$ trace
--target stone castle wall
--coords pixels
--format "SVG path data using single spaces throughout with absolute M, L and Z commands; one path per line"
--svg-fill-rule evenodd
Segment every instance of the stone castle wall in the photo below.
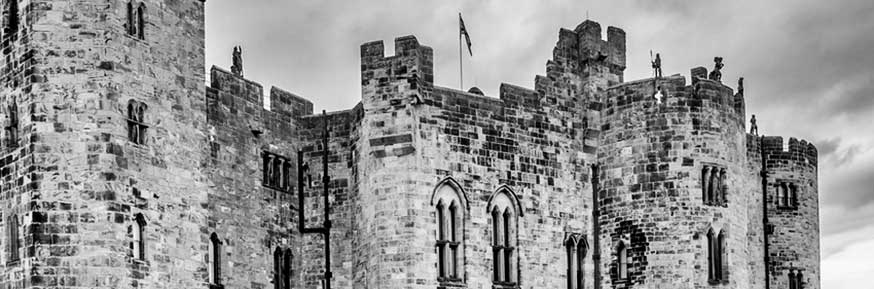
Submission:
M 763 288 L 765 239 L 770 241 L 771 286 L 783 286 L 787 270 L 803 270 L 807 284 L 819 284 L 816 148 L 792 141 L 788 152 L 776 149 L 777 140 L 745 135 L 743 97 L 720 83 L 695 77 L 689 86 L 681 76 L 625 82 L 625 31 L 609 26 L 604 41 L 600 24 L 587 20 L 573 30 L 562 29 L 545 74 L 536 76 L 534 90 L 502 83 L 498 99 L 433 85 L 433 51 L 411 36 L 395 39 L 395 56 L 385 56 L 382 41 L 361 45 L 361 103 L 349 110 L 314 115 L 312 102 L 276 87 L 269 90 L 270 108 L 264 109 L 262 85 L 215 67 L 210 72 L 210 85 L 204 86 L 202 1 L 142 1 L 148 8 L 145 41 L 124 33 L 126 1 L 37 1 L 27 3 L 21 37 L 4 43 L 2 103 L 18 102 L 22 142 L 0 155 L 0 202 L 5 230 L 11 214 L 20 218 L 21 260 L 9 262 L 8 234 L 2 234 L 0 288 L 209 288 L 210 237 L 214 232 L 221 242 L 221 284 L 227 288 L 276 288 L 274 254 L 276 248 L 292 252 L 291 288 L 320 287 L 324 263 L 323 236 L 300 234 L 298 214 L 303 209 L 306 227 L 324 226 L 322 189 L 330 191 L 333 288 L 492 288 L 492 221 L 487 207 L 497 191 L 508 191 L 517 209 L 517 288 L 566 288 L 568 275 L 565 241 L 576 233 L 586 242 L 583 288 L 703 288 Z M 437 216 L 433 200 L 438 187 L 449 184 L 464 197 L 462 280 L 447 282 L 437 279 Z M 708 285 L 705 234 L 711 228 L 727 230 L 727 282 Z M 718 166 L 727 170 L 727 206 L 702 205 L 700 174 L 703 165 Z M 771 189 L 762 194 L 762 160 L 768 173 L 765 185 L 783 181 L 804 184 L 797 211 L 772 208 Z M 146 145 L 135 144 L 127 140 L 126 104 L 131 99 L 148 105 Z M 263 153 L 280 155 L 292 161 L 283 189 L 264 185 Z M 630 279 L 615 280 L 615 246 L 620 239 L 631 244 Z M 131 256 L 132 226 L 138 213 L 146 219 L 146 260 Z M 323 182 L 324 123 L 327 122 L 329 182 Z M 774 234 L 765 235 L 764 218 L 776 227 Z M 298 178 L 297 163 L 305 162 L 309 169 Z M 660 103 L 653 96 L 658 87 L 664 92 Z M 306 183 L 302 192 L 294 185 Z
M 769 280 L 771 288 L 789 287 L 789 272 L 796 274 L 800 272 L 803 276 L 802 281 L 804 288 L 820 289 L 819 218 L 818 202 L 817 151 L 815 147 L 805 141 L 791 138 L 784 144 L 783 137 L 761 137 L 761 144 L 767 175 L 766 189 L 767 217 L 771 226 L 768 245 L 769 271 Z M 797 203 L 786 206 L 779 206 L 777 189 L 781 184 L 794 185 L 797 189 Z
M 121 1 L 44 1 L 18 1 L 21 30 L 15 41 L 4 41 L 4 85 L 13 91 L 3 91 L 4 105 L 17 98 L 21 133 L 19 149 L 5 152 L 3 158 L 17 176 L 8 173 L 3 184 L 4 230 L 18 229 L 20 260 L 10 260 L 10 239 L 3 240 L 3 258 L 0 282 L 3 288 L 87 287 L 93 288 L 174 287 L 196 287 L 203 267 L 201 229 L 206 227 L 206 180 L 198 168 L 206 151 L 201 150 L 205 119 L 203 76 L 203 4 L 198 1 L 141 1 L 146 7 L 145 41 L 129 35 L 123 29 L 126 11 Z M 137 145 L 128 141 L 126 110 L 129 99 L 148 104 L 146 145 Z M 142 214 L 146 223 L 145 236 L 149 241 L 146 261 L 133 258 L 131 250 L 132 228 L 136 214 Z M 20 228 L 7 228 L 7 216 L 18 217 Z

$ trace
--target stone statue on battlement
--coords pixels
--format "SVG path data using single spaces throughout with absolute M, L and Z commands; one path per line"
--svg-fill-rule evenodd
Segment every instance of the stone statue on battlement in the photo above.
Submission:
M 744 84 L 743 86 L 744 79 L 745 78 L 741 77 L 738 80 L 738 89 L 737 87 L 738 94 L 743 95 L 744 93 Z
M 232 61 L 231 72 L 236 75 L 242 77 L 243 75 L 242 58 L 242 48 L 239 46 L 235 46 L 233 50 Z
M 657 78 L 661 78 L 662 76 L 662 70 L 660 54 L 656 53 L 655 59 L 652 63 L 652 67 L 654 70 L 656 79 Z
M 758 135 L 758 129 L 756 121 L 756 116 L 754 115 L 752 115 L 752 117 L 750 121 L 751 124 L 750 129 L 750 134 L 757 135 Z
M 724 66 L 722 57 L 715 57 L 714 60 L 715 64 L 715 68 L 714 69 L 709 75 L 709 79 L 714 81 L 721 82 L 721 76 L 722 78 L 721 70 Z

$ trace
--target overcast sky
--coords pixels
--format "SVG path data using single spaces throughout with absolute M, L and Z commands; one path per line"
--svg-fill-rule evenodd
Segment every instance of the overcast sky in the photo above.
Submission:
M 874 0 L 827 1 L 819 0 L 771 1 L 622 1 L 597 2 L 574 0 L 531 1 L 394 1 L 212 0 L 206 2 L 207 64 L 229 68 L 233 45 L 243 45 L 245 76 L 268 87 L 274 85 L 312 100 L 316 109 L 338 110 L 352 108 L 360 99 L 359 45 L 374 40 L 386 40 L 387 55 L 393 54 L 393 38 L 413 34 L 424 44 L 434 48 L 435 81 L 438 86 L 458 87 L 458 56 L 457 13 L 462 12 L 473 43 L 473 58 L 465 58 L 465 85 L 477 85 L 489 96 L 496 96 L 501 81 L 532 88 L 535 74 L 543 74 L 561 27 L 572 29 L 588 16 L 603 26 L 618 26 L 627 32 L 627 80 L 650 77 L 649 50 L 661 52 L 665 76 L 678 73 L 688 77 L 690 67 L 703 66 L 712 69 L 713 56 L 724 56 L 723 81 L 734 87 L 737 77 L 745 77 L 747 112 L 757 116 L 761 134 L 794 136 L 814 142 L 819 148 L 823 289 L 857 288 L 874 275 L 874 196 L 874 71 Z

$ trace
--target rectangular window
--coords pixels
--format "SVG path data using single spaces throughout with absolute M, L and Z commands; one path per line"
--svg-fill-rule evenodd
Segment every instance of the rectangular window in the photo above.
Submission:
M 262 154 L 262 185 L 269 188 L 288 192 L 291 188 L 291 163 L 288 158 L 265 151 Z
M 19 121 L 17 104 L 14 102 L 7 107 L 8 123 L 5 129 L 6 133 L 6 146 L 9 148 L 17 148 L 19 140 Z
M 143 103 L 132 100 L 130 100 L 128 104 L 127 113 L 128 133 L 129 141 L 143 146 L 146 142 L 146 135 L 148 127 L 144 121 L 144 116 L 147 109 L 147 105 Z
M 16 215 L 12 215 L 9 219 L 7 223 L 7 229 L 8 231 L 7 238 L 9 246 L 9 262 L 14 262 L 20 259 L 19 251 L 20 251 L 19 229 L 19 224 L 18 219 Z

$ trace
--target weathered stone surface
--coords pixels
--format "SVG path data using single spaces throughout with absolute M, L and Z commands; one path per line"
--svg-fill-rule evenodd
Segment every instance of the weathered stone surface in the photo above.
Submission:
M 694 69 L 690 86 L 682 76 L 624 82 L 626 32 L 610 26 L 603 41 L 599 23 L 587 20 L 573 30 L 561 29 L 545 74 L 536 76 L 534 90 L 502 83 L 498 98 L 433 85 L 433 51 L 410 35 L 395 39 L 395 55 L 385 56 L 383 41 L 361 45 L 361 103 L 349 110 L 314 115 L 312 102 L 279 88 L 269 88 L 270 109 L 264 109 L 264 86 L 213 66 L 208 87 L 203 84 L 203 4 L 199 1 L 141 1 L 148 8 L 145 41 L 125 33 L 126 2 L 110 0 L 76 1 L 42 0 L 28 2 L 20 34 L 3 38 L 3 127 L 11 127 L 10 115 L 17 111 L 19 137 L 13 143 L 5 130 L 0 167 L 0 203 L 4 233 L 13 215 L 19 222 L 20 260 L 10 260 L 9 233 L 1 236 L 0 288 L 209 288 L 209 238 L 214 232 L 222 243 L 222 284 L 227 288 L 275 288 L 273 254 L 277 247 L 292 252 L 292 288 L 320 287 L 324 263 L 323 237 L 298 232 L 298 210 L 305 210 L 307 228 L 324 224 L 322 189 L 330 190 L 333 288 L 433 288 L 443 285 L 492 289 L 492 222 L 486 207 L 495 192 L 507 188 L 518 201 L 518 288 L 566 288 L 567 282 L 565 239 L 573 235 L 588 245 L 582 267 L 584 288 L 708 288 L 705 234 L 710 228 L 727 231 L 727 279 L 719 288 L 786 287 L 788 272 L 804 272 L 806 288 L 819 288 L 816 148 L 793 138 L 785 151 L 780 138 L 746 135 L 743 94 L 706 78 L 706 69 Z M 437 215 L 431 198 L 440 183 L 454 183 L 464 196 L 462 281 L 442 283 L 437 280 Z M 727 204 L 713 207 L 702 202 L 701 171 L 704 165 L 726 169 Z M 126 105 L 132 99 L 149 106 L 143 123 L 148 125 L 145 145 L 128 141 Z M 280 183 L 265 183 L 265 154 L 292 161 Z M 776 183 L 798 184 L 798 204 L 793 208 L 775 207 Z M 138 213 L 145 217 L 146 260 L 133 258 L 134 225 Z M 615 248 L 620 241 L 629 243 L 629 279 L 617 280 Z M 310 169 L 299 181 L 296 164 L 306 162 Z M 326 156 L 331 180 L 323 183 L 322 164 Z M 326 121 L 328 129 L 327 156 L 322 138 Z M 302 193 L 293 185 L 300 181 L 308 184 Z

